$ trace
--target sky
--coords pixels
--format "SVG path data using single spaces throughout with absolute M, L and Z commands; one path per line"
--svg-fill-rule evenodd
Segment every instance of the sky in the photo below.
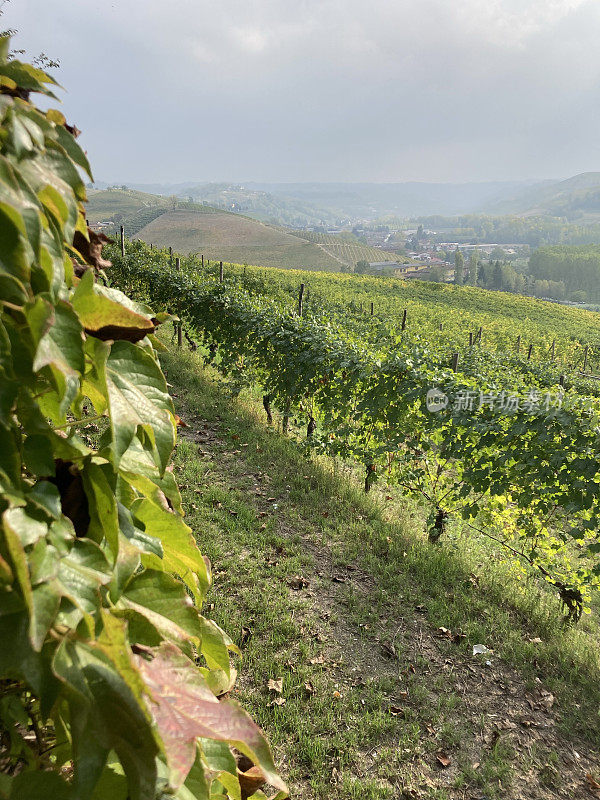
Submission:
M 97 179 L 117 182 L 252 181 L 279 182 L 314 181 L 452 182 L 562 178 L 585 171 L 600 171 L 600 2 L 596 0 L 10 0 L 3 2 L 0 26 L 18 29 L 14 44 L 33 56 L 42 51 L 62 64 L 54 73 L 63 87 L 63 112 L 80 130 Z

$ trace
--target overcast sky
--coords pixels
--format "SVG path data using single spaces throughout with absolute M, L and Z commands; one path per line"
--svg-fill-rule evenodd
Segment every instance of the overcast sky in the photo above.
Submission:
M 33 54 L 43 51 L 62 62 L 56 76 L 65 88 L 63 109 L 80 130 L 98 180 L 139 181 L 460 181 L 560 177 L 600 168 L 600 1 L 596 0 L 9 0 L 0 25 L 19 29 L 16 43 Z

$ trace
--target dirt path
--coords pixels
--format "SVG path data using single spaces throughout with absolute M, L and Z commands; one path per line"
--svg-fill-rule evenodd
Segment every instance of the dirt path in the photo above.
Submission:
M 220 481 L 259 520 L 269 520 L 271 539 L 282 544 L 268 546 L 262 554 L 250 543 L 240 557 L 255 561 L 261 557 L 260 580 L 277 582 L 300 634 L 287 647 L 289 671 L 295 674 L 303 658 L 311 678 L 306 682 L 305 713 L 310 715 L 314 685 L 332 694 L 325 704 L 336 705 L 336 695 L 351 699 L 351 717 L 341 723 L 360 726 L 361 702 L 369 715 L 370 685 L 385 686 L 385 712 L 392 723 L 364 745 L 358 742 L 350 758 L 330 758 L 328 794 L 316 788 L 310 774 L 297 765 L 293 786 L 297 797 L 450 798 L 528 800 L 600 798 L 600 789 L 594 784 L 599 766 L 598 754 L 584 741 L 567 741 L 561 732 L 556 699 L 539 678 L 529 682 L 492 652 L 474 657 L 458 648 L 464 635 L 428 624 L 425 608 L 407 596 L 386 598 L 387 612 L 373 620 L 369 613 L 380 587 L 359 561 L 341 560 L 335 544 L 324 541 L 319 520 L 307 517 L 309 510 L 287 498 L 283 479 L 273 477 L 272 434 L 255 422 L 252 442 L 247 430 L 232 436 L 228 430 L 235 408 L 201 416 L 182 391 L 178 412 L 189 426 L 181 435 L 202 461 L 210 465 L 211 481 Z M 251 662 L 242 669 L 242 691 L 264 705 L 263 677 L 253 673 Z M 279 740 L 275 750 L 285 767 L 295 764 L 294 748 Z M 191 483 L 183 494 L 187 508 L 203 489 Z M 299 551 L 312 567 L 311 573 L 297 572 Z M 371 793 L 352 793 L 348 786 L 363 781 Z M 316 656 L 306 659 L 302 637 L 310 641 Z M 402 744 L 407 728 L 417 733 Z M 261 720 L 270 736 L 269 723 Z M 226 588 L 236 591 L 231 581 Z

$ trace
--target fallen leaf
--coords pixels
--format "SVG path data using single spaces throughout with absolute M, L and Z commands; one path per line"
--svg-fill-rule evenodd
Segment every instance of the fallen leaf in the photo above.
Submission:
M 267 704 L 267 707 L 281 706 L 285 705 L 286 701 L 286 699 L 282 697 L 275 697 L 272 701 Z
M 312 682 L 309 681 L 304 684 L 304 688 L 307 695 L 311 696 L 315 693 L 315 689 L 312 683 Z
M 405 711 L 402 707 L 398 706 L 390 706 L 389 709 L 389 713 L 393 716 L 405 717 Z
M 325 664 L 323 656 L 317 656 L 317 657 L 310 659 L 310 664 L 312 665 L 316 665 Z
M 276 679 L 268 679 L 268 690 L 281 694 L 283 690 L 283 678 Z
M 445 751 L 439 750 L 435 755 L 436 759 L 440 765 L 444 768 L 449 767 L 451 763 L 451 759 Z
M 296 590 L 300 590 L 308 587 L 309 583 L 307 579 L 299 575 L 294 575 L 287 584 L 293 589 Z
M 600 797 L 600 784 L 594 777 L 591 773 L 587 773 L 585 777 L 587 783 L 590 790 L 595 796 Z
M 252 637 L 253 633 L 252 629 L 248 627 L 244 626 L 241 628 L 241 632 L 240 643 L 242 647 Z

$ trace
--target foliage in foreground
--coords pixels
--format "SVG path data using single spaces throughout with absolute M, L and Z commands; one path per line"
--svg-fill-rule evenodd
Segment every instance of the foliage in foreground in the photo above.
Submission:
M 168 464 L 175 443 L 177 420 L 156 355 L 153 331 L 162 318 L 95 280 L 110 263 L 102 259 L 102 240 L 84 227 L 85 190 L 79 170 L 91 176 L 86 157 L 75 141 L 76 133 L 57 110 L 39 111 L 29 100 L 30 92 L 50 93 L 51 78 L 38 69 L 8 58 L 8 39 L 0 40 L 0 303 L 0 639 L 0 710 L 3 769 L 0 779 L 0 798 L 67 800 L 155 800 L 166 796 L 189 800 L 264 797 L 258 788 L 266 782 L 285 792 L 262 732 L 235 702 L 226 698 L 236 676 L 229 660 L 230 639 L 199 611 L 211 581 L 210 569 L 182 518 L 180 494 Z

